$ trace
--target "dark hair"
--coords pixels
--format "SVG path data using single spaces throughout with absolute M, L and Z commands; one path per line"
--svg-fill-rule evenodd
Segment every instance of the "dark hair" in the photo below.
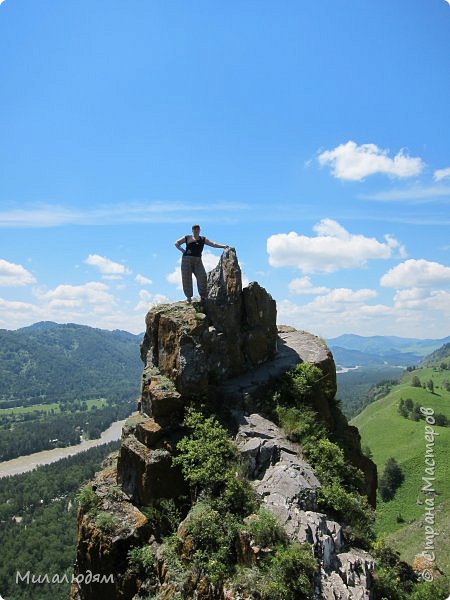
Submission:
M 192 227 L 192 229 L 200 229 L 200 226 L 198 224 L 194 224 Z

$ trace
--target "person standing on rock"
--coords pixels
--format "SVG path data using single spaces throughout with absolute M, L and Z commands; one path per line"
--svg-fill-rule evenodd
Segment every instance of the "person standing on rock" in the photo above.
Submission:
M 189 304 L 192 301 L 193 289 L 192 275 L 196 276 L 198 291 L 202 302 L 206 300 L 207 296 L 207 275 L 202 260 L 202 252 L 205 244 L 212 247 L 225 249 L 230 246 L 216 243 L 209 240 L 205 237 L 200 235 L 200 226 L 196 224 L 192 226 L 192 235 L 187 235 L 177 240 L 175 243 L 176 248 L 183 253 L 181 265 L 182 284 L 184 293 Z M 185 249 L 181 248 L 182 244 L 186 245 Z

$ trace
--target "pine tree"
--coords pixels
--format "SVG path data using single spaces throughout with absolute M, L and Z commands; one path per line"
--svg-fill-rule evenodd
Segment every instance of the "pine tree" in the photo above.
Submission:
M 387 461 L 379 483 L 379 488 L 382 499 L 386 502 L 390 500 L 394 497 L 396 491 L 404 481 L 404 475 L 400 466 L 394 458 L 390 457 Z

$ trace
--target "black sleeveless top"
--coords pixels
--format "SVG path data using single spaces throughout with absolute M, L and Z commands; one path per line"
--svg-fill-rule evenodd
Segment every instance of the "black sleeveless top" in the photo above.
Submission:
M 205 242 L 205 237 L 200 236 L 196 241 L 193 237 L 190 242 L 187 241 L 189 236 L 185 236 L 186 248 L 183 254 L 184 256 L 188 256 L 201 257 L 203 249 Z

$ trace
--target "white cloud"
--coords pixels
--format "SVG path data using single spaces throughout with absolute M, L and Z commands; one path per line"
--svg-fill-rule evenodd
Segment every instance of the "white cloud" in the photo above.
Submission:
M 362 335 L 396 335 L 406 337 L 423 337 L 440 338 L 448 328 L 450 316 L 450 293 L 442 290 L 432 290 L 416 289 L 397 291 L 392 305 L 367 303 L 374 291 L 333 290 L 328 297 L 321 296 L 303 305 L 284 300 L 278 302 L 278 322 L 309 331 L 327 338 L 350 332 Z
M 160 304 L 170 303 L 172 301 L 164 295 L 160 294 L 152 294 L 145 290 L 140 290 L 139 295 L 140 299 L 139 303 L 135 307 L 135 311 L 147 311 L 153 306 Z
M 319 234 L 313 238 L 293 232 L 286 234 L 274 234 L 267 239 L 267 249 L 270 265 L 274 267 L 295 267 L 305 273 L 334 272 L 340 269 L 362 267 L 370 260 L 377 259 L 386 259 L 392 257 L 394 248 L 400 248 L 400 244 L 390 235 L 385 243 L 359 234 L 352 234 L 347 231 L 338 223 L 330 219 L 324 219 L 313 228 Z
M 450 268 L 439 263 L 422 259 L 409 259 L 391 269 L 381 277 L 380 282 L 382 286 L 400 289 L 405 288 L 426 287 L 430 287 L 448 284 L 450 283 Z
M 174 270 L 166 276 L 166 280 L 170 283 L 177 286 L 175 287 L 179 290 L 183 289 L 182 288 L 181 269 L 181 262 L 182 258 L 180 257 L 177 262 L 177 265 Z M 219 262 L 220 256 L 213 253 L 208 250 L 202 254 L 202 261 L 206 271 L 208 272 L 215 268 Z M 195 277 L 193 277 L 194 281 L 195 283 Z
M 90 254 L 84 261 L 85 263 L 98 269 L 102 275 L 104 279 L 108 279 L 112 280 L 119 279 L 124 275 L 130 274 L 132 272 L 122 264 L 114 262 L 107 258 L 96 254 Z
M 99 282 L 89 282 L 82 285 L 76 285 L 62 284 L 53 289 L 43 293 L 38 291 L 36 295 L 42 300 L 46 301 L 48 308 L 59 310 L 64 309 L 93 310 L 98 313 L 102 313 L 110 311 L 115 302 L 114 298 L 106 284 Z
M 388 155 L 390 150 L 384 150 L 373 144 L 363 144 L 359 146 L 352 140 L 331 150 L 327 150 L 318 155 L 318 160 L 321 166 L 329 164 L 332 169 L 332 173 L 335 178 L 353 181 L 359 181 L 370 175 L 379 173 L 401 178 L 418 175 L 424 169 L 424 164 L 421 158 L 408 156 L 402 150 L 391 159 Z
M 327 293 L 330 289 L 326 287 L 315 287 L 311 282 L 309 277 L 303 277 L 301 278 L 296 278 L 291 281 L 288 286 L 290 293 L 298 295 L 317 295 Z
M 152 280 L 140 274 L 137 274 L 135 278 L 135 281 L 142 285 L 149 285 L 153 283 Z
M 311 304 L 313 306 L 320 310 L 321 309 L 328 310 L 330 306 L 336 305 L 362 303 L 377 296 L 377 292 L 374 290 L 365 288 L 354 291 L 354 290 L 347 288 L 337 288 L 332 290 L 327 294 L 315 299 Z
M 423 288 L 414 287 L 397 291 L 394 297 L 394 308 L 398 315 L 399 321 L 408 321 L 413 325 L 415 321 L 421 321 L 422 325 L 428 320 L 434 319 L 434 325 L 437 330 L 437 336 L 442 338 L 442 332 L 445 331 L 450 315 L 450 292 L 445 290 L 430 290 Z M 426 337 L 430 337 L 428 331 Z
M 352 290 L 347 288 L 337 288 L 317 297 L 305 304 L 297 304 L 285 299 L 277 303 L 278 323 L 292 325 L 300 329 L 304 329 L 323 336 L 329 337 L 350 331 L 367 335 L 379 333 L 382 323 L 392 316 L 392 308 L 382 304 L 369 305 L 365 303 L 377 296 L 376 290 L 367 289 Z
M 447 167 L 447 168 L 435 170 L 434 173 L 434 177 L 435 181 L 441 181 L 439 180 L 450 178 L 450 167 Z
M 25 302 L 13 300 L 7 300 L 0 297 L 0 328 L 9 329 L 13 329 L 34 323 L 41 320 L 46 320 L 45 314 L 39 306 Z
M 407 254 L 407 252 L 405 246 L 403 245 L 390 234 L 386 234 L 384 237 L 389 247 L 394 250 L 397 250 L 398 254 L 398 256 L 402 258 L 406 258 Z
M 0 259 L 0 286 L 23 286 L 28 284 L 35 283 L 36 279 L 32 274 L 21 265 L 9 262 L 3 259 Z

